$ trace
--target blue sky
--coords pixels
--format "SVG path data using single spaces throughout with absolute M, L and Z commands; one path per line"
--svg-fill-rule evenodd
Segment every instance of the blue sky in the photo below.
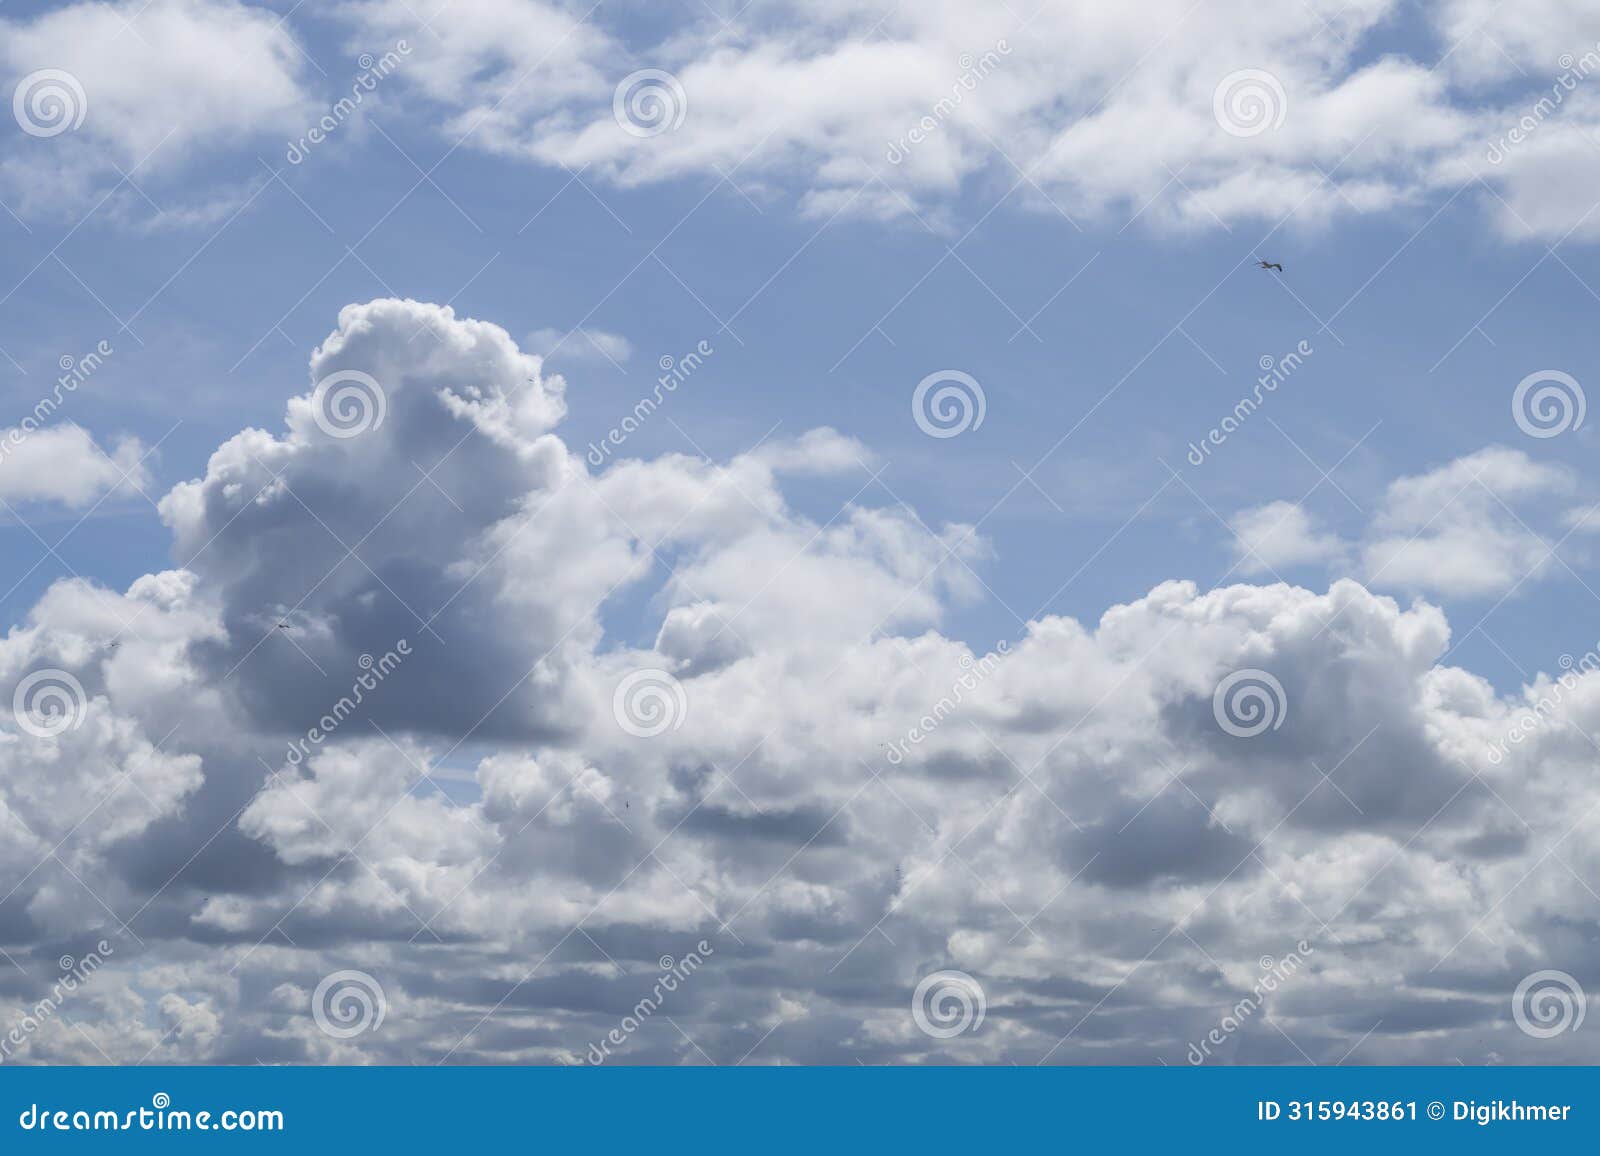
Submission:
M 145 1017 L 84 1009 L 105 1058 L 350 1061 L 413 1046 L 440 1060 L 563 1062 L 583 1049 L 657 957 L 703 935 L 769 979 L 723 975 L 688 1015 L 720 1063 L 783 1023 L 773 1059 L 918 1059 L 1176 1062 L 1296 919 L 1317 947 L 1317 975 L 1229 1055 L 1265 1063 L 1343 1054 L 1375 1018 L 1372 1059 L 1548 1062 L 1586 1055 L 1535 1051 L 1499 1005 L 1536 969 L 1594 982 L 1589 864 L 1575 860 L 1526 910 L 1501 904 L 1574 833 L 1600 700 L 1585 676 L 1512 768 L 1482 753 L 1600 637 L 1592 419 L 1537 438 L 1513 414 L 1518 382 L 1554 370 L 1585 386 L 1596 357 L 1599 110 L 1589 91 L 1600 16 L 1583 5 L 1309 5 L 1259 18 L 1229 2 L 1165 5 L 1142 21 L 1098 6 L 935 4 L 919 16 L 862 4 L 651 7 L 506 0 L 301 6 L 192 0 L 60 5 L 12 2 L 0 54 L 18 101 L 0 146 L 0 429 L 33 411 L 69 358 L 114 349 L 0 471 L 5 686 L 43 667 L 78 683 L 88 798 L 138 780 L 154 814 L 110 822 L 73 863 L 96 921 L 109 913 Z M 959 1052 L 884 1018 L 934 971 L 976 976 L 997 1016 Z M 295 1011 L 320 976 L 354 968 L 386 980 L 396 1013 L 359 1055 Z M 0 940 L 37 963 L 89 925 L 23 853 Z M 1274 670 L 1299 733 L 1215 734 L 1205 702 L 1225 671 Z M 420 650 L 306 768 L 281 754 L 402 631 Z M 308 417 L 316 382 L 337 369 L 371 371 L 387 395 L 387 423 L 345 442 Z M 881 753 L 1000 642 L 1020 652 L 916 758 L 885 769 Z M 694 720 L 659 743 L 613 718 L 613 687 L 631 670 L 661 671 Z M 944 370 L 971 375 L 984 397 L 982 426 L 930 438 L 912 412 L 917 383 Z M 20 747 L 9 806 L 41 838 L 78 829 L 31 784 L 61 752 Z M 602 469 L 582 457 L 654 389 L 661 363 L 711 350 Z M 618 86 L 639 69 L 665 69 L 679 125 L 628 125 Z M 1276 361 L 1298 362 L 1199 466 L 1187 459 Z M 44 70 L 65 70 L 71 128 L 19 102 Z M 980 848 L 958 837 L 996 812 L 995 780 L 1037 788 Z M 294 146 L 388 52 L 391 65 L 317 144 Z M 439 918 L 460 957 L 454 980 L 413 947 Z M 673 1033 L 643 1034 L 632 1060 L 694 1060 Z M 1266 125 L 1220 103 L 1240 76 L 1266 104 Z M 898 164 L 883 149 L 936 110 L 936 127 Z M 1094 946 L 1124 905 L 1147 940 Z M 1527 116 L 1531 125 L 1498 163 L 1486 151 Z M 902 915 L 903 879 L 938 901 Z M 650 859 L 682 827 L 683 860 Z M 746 765 L 737 797 L 707 800 Z
M 794 189 L 760 183 L 751 195 L 713 177 L 629 189 L 457 148 L 430 120 L 380 106 L 294 166 L 284 160 L 289 141 L 263 137 L 214 164 L 200 159 L 168 201 L 215 184 L 236 187 L 248 204 L 222 228 L 166 228 L 154 202 L 136 204 L 137 228 L 95 216 L 65 225 L 6 219 L 4 346 L 16 360 L 6 387 L 13 406 L 27 410 L 57 360 L 108 338 L 118 350 L 73 418 L 102 439 L 128 432 L 159 448 L 150 494 L 198 472 L 213 446 L 242 425 L 274 426 L 286 393 L 304 384 L 304 358 L 343 303 L 389 294 L 446 302 L 522 336 L 584 324 L 624 336 L 636 352 L 620 372 L 579 340 L 583 360 L 555 359 L 570 381 L 573 437 L 600 433 L 652 383 L 654 360 L 711 339 L 718 356 L 675 401 L 675 421 L 642 432 L 630 452 L 738 453 L 773 428 L 837 427 L 879 453 L 892 492 L 939 518 L 982 522 L 1004 564 L 986 577 L 996 596 L 962 612 L 963 633 L 974 645 L 1013 635 L 1018 621 L 1041 609 L 1089 617 L 1168 576 L 1211 583 L 1234 561 L 1220 527 L 1197 498 L 1174 485 L 1058 598 L 1050 596 L 1166 479 L 1166 473 L 1254 381 L 1256 360 L 1309 340 L 1318 354 L 1268 411 L 1283 432 L 1258 421 L 1189 481 L 1222 517 L 1262 500 L 1298 498 L 1320 479 L 1315 467 L 1344 459 L 1334 480 L 1365 508 L 1392 477 L 1422 472 L 1493 441 L 1519 445 L 1506 400 L 1518 379 L 1540 368 L 1580 368 L 1594 351 L 1582 319 L 1595 300 L 1586 245 L 1504 240 L 1489 223 L 1496 205 L 1486 185 L 1370 218 L 1160 229 L 1110 210 L 1080 225 L 1002 168 L 940 206 L 948 226 L 933 231 L 910 215 L 889 222 L 799 217 Z M 63 551 L 77 572 L 118 584 L 157 565 L 162 551 L 154 509 L 136 496 L 106 503 Z M 984 428 L 963 439 L 958 468 L 908 420 L 908 391 L 925 374 L 950 366 L 975 374 L 991 399 Z M 1571 647 L 1571 617 L 1534 592 L 1499 607 L 1484 627 L 1529 670 Z M 344 26 L 296 12 L 311 92 L 335 101 L 360 71 Z M 1493 647 L 1468 639 L 1473 665 L 1507 686 L 1516 672 Z M 1325 483 L 1309 503 L 1335 524 L 1360 517 L 1350 501 Z M 60 569 L 47 564 L 9 598 L 13 613 L 27 606 Z M 1579 438 L 1529 447 L 1581 469 Z M 1412 28 L 1389 34 L 1424 61 L 1438 42 Z M 1246 263 L 1258 254 L 1287 264 L 1281 283 Z M 37 546 L 16 526 L 8 532 L 20 557 Z M 17 150 L 43 151 L 52 142 L 16 139 Z M 1589 597 L 1558 575 L 1563 596 Z M 894 501 L 875 486 L 866 501 Z

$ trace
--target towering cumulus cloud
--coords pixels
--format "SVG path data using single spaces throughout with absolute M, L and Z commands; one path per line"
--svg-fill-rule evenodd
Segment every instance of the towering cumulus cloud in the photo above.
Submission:
M 244 429 L 160 502 L 176 565 L 117 592 L 74 579 L 53 586 L 0 646 L 0 825 L 0 940 L 39 977 L 95 952 L 96 969 L 73 992 L 72 1021 L 32 1015 L 6 1045 L 7 1057 L 60 1061 L 831 1062 L 876 1061 L 1217 1062 L 1339 1059 L 1361 1040 L 1366 1061 L 1595 1060 L 1585 1036 L 1519 1031 L 1510 998 L 1528 975 L 1555 969 L 1587 984 L 1598 804 L 1586 731 L 1600 724 L 1600 659 L 1544 676 L 1510 699 L 1447 660 L 1451 632 L 1442 612 L 1340 580 L 1323 593 L 1291 586 L 1162 584 L 1088 622 L 1044 616 L 1006 640 L 950 638 L 949 611 L 973 595 L 990 550 L 970 526 L 929 526 L 906 506 L 858 497 L 824 521 L 798 508 L 795 478 L 869 478 L 871 450 L 824 428 L 717 463 L 677 455 L 592 466 L 557 434 L 572 389 L 496 326 L 416 301 L 381 300 L 345 308 L 278 431 Z M 45 996 L 14 969 L 0 986 L 20 1006 Z

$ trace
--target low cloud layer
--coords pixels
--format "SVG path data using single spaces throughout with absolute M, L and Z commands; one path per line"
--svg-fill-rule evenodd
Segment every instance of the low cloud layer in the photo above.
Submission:
M 34 1017 L 7 1056 L 64 1062 L 595 1062 L 663 1062 L 1191 1062 L 1201 1041 L 1204 1062 L 1593 1062 L 1586 1033 L 1536 1038 L 1512 1012 L 1518 981 L 1551 968 L 1594 984 L 1594 728 L 1600 724 L 1600 658 L 1571 660 L 1510 697 L 1442 659 L 1451 641 L 1445 613 L 1340 579 L 1323 592 L 1287 585 L 1161 583 L 1088 622 L 1044 616 L 1004 641 L 951 638 L 948 620 L 994 561 L 980 535 L 859 496 L 818 519 L 791 497 L 797 478 L 870 478 L 871 449 L 824 428 L 718 463 L 677 455 L 592 466 L 558 434 L 571 384 L 493 325 L 414 301 L 381 300 L 344 309 L 275 430 L 244 429 L 160 502 L 176 565 L 118 592 L 76 579 L 55 584 L 0 644 L 0 824 L 0 943 L 17 964 L 0 983 L 11 1004 L 35 1009 L 69 958 L 101 960 L 55 1016 Z M 1394 534 L 1415 521 L 1444 480 L 1396 482 L 1385 507 Z M 1305 525 L 1257 544 L 1269 554 L 1328 552 Z M 1548 488 L 1539 469 L 1489 450 L 1474 464 Z

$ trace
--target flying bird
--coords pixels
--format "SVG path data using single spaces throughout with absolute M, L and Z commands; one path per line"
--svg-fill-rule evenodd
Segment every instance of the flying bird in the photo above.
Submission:
M 279 622 L 274 629 L 287 630 L 291 629 L 290 624 L 286 622 Z
M 1275 263 L 1264 260 L 1258 260 L 1258 267 L 1265 269 L 1270 269 L 1275 270 L 1280 273 L 1283 271 L 1283 266 L 1279 263 Z

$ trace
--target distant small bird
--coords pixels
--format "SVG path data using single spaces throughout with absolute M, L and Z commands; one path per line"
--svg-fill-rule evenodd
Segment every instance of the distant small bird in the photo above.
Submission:
M 279 622 L 275 628 L 281 630 L 287 630 L 291 628 L 289 623 L 285 622 Z
M 1280 273 L 1283 271 L 1283 266 L 1279 263 L 1274 263 L 1263 260 L 1258 260 L 1258 267 L 1265 269 L 1270 269 L 1275 270 Z

